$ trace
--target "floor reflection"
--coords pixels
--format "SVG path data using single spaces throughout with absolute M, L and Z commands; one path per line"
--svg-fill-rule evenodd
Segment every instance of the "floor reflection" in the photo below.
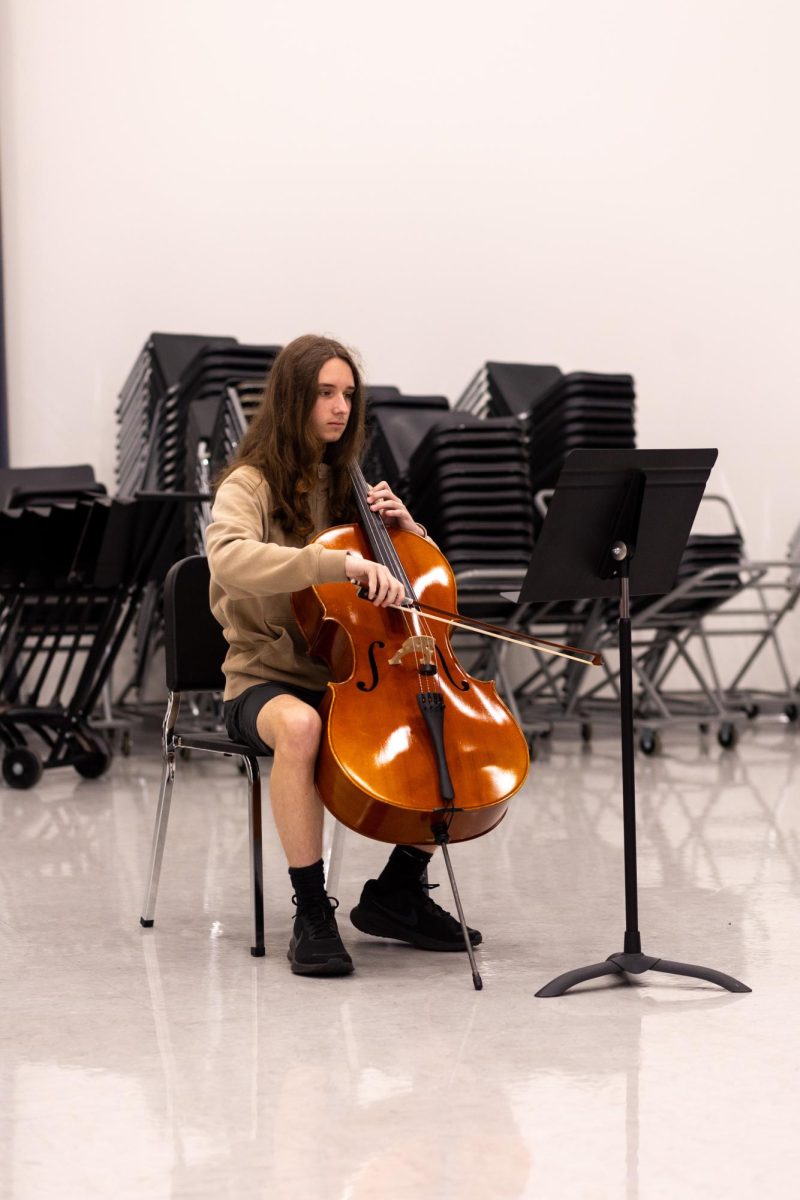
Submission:
M 152 754 L 118 762 L 106 781 L 80 781 L 55 771 L 32 793 L 0 792 L 0 937 L 5 983 L 0 1002 L 0 1194 L 10 1196 L 216 1197 L 445 1198 L 731 1196 L 786 1194 L 795 1173 L 793 1123 L 800 1089 L 794 1065 L 800 1052 L 793 988 L 800 966 L 798 739 L 770 734 L 743 738 L 734 751 L 711 750 L 689 737 L 674 750 L 638 764 L 640 914 L 644 953 L 703 963 L 738 976 L 755 988 L 752 996 L 732 996 L 699 981 L 647 974 L 630 984 L 603 979 L 553 1000 L 536 1000 L 535 990 L 561 971 L 620 950 L 624 923 L 620 782 L 616 745 L 599 738 L 589 751 L 566 742 L 539 756 L 527 785 L 494 835 L 452 848 L 467 915 L 485 931 L 478 959 L 486 989 L 475 994 L 463 957 L 428 955 L 364 938 L 343 922 L 358 971 L 346 980 L 302 980 L 291 976 L 284 958 L 291 920 L 285 871 L 272 838 L 266 844 L 267 958 L 250 958 L 246 811 L 241 777 L 228 763 L 184 764 L 176 788 L 154 930 L 141 930 L 138 921 L 158 785 L 158 760 Z M 339 895 L 344 913 L 384 856 L 383 848 L 349 835 L 345 843 Z

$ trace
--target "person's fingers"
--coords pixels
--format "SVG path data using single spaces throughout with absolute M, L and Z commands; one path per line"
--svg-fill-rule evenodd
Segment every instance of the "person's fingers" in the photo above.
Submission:
M 385 567 L 381 569 L 378 581 L 378 589 L 375 593 L 375 605 L 386 605 L 386 597 L 389 593 L 392 578 L 389 571 Z

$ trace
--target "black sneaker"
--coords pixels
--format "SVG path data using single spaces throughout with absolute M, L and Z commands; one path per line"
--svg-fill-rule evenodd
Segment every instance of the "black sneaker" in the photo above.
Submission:
M 327 976 L 350 974 L 353 970 L 353 963 L 340 938 L 335 915 L 338 899 L 327 898 L 313 907 L 297 913 L 294 921 L 293 934 L 287 954 L 293 973 L 305 975 Z M 298 904 L 293 896 L 293 903 Z
M 466 951 L 460 922 L 434 902 L 427 893 L 427 884 L 383 894 L 377 890 L 375 879 L 365 883 L 358 905 L 350 913 L 350 921 L 359 931 L 379 937 L 400 940 L 419 948 L 437 951 Z M 482 942 L 481 932 L 468 928 L 468 933 L 473 947 Z

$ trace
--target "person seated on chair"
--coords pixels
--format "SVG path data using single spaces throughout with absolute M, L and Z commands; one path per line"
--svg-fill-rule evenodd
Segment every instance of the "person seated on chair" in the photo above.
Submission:
M 307 334 L 292 341 L 278 355 L 268 376 L 264 397 L 238 447 L 235 458 L 218 480 L 207 539 L 211 607 L 230 645 L 225 660 L 224 714 L 228 736 L 263 754 L 273 751 L 270 791 L 274 819 L 287 860 L 296 909 L 288 955 L 293 973 L 308 975 L 349 974 L 354 966 L 339 934 L 335 913 L 338 901 L 327 897 L 322 856 L 323 806 L 313 782 L 322 725 L 318 710 L 331 674 L 325 662 L 310 655 L 291 608 L 290 594 L 313 585 L 351 580 L 362 586 L 375 606 L 398 603 L 404 595 L 403 585 L 386 567 L 355 552 L 325 548 L 312 541 L 323 529 L 357 519 L 348 468 L 356 462 L 364 444 L 365 389 L 354 353 L 330 338 Z M 358 930 L 438 952 L 466 949 L 459 921 L 433 902 L 422 879 L 432 854 L 424 847 L 396 846 L 378 877 L 367 881 L 350 919 Z M 368 503 L 387 525 L 427 536 L 384 480 L 371 487 Z M 481 942 L 481 933 L 469 930 L 473 946 Z

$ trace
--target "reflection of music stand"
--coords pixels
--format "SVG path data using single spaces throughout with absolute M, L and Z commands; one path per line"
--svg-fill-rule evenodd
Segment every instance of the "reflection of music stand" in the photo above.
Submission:
M 685 545 L 717 450 L 577 450 L 568 455 L 550 504 L 519 598 L 520 603 L 619 596 L 618 632 L 620 661 L 621 739 L 626 924 L 623 950 L 603 962 L 571 970 L 554 979 L 535 994 L 541 998 L 560 995 L 580 982 L 607 974 L 640 974 L 649 970 L 704 979 L 733 992 L 750 992 L 748 986 L 714 969 L 643 955 L 638 925 L 633 706 L 630 595 L 665 595 L 673 585 Z

